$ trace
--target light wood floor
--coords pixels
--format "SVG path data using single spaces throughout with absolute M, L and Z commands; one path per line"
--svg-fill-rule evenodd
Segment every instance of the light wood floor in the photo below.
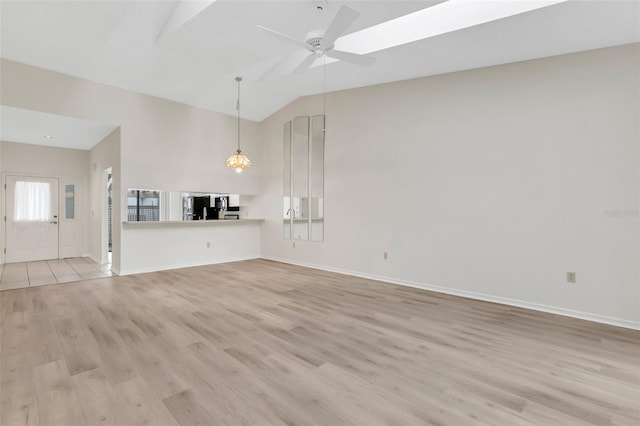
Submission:
M 56 260 L 25 262 L 5 264 L 0 264 L 0 290 L 6 290 L 76 281 L 113 276 L 110 269 L 111 264 L 100 264 L 89 258 L 69 258 Z
M 343 425 L 481 425 L 575 425 L 640 424 L 640 332 L 516 308 L 471 300 L 262 260 L 242 262 L 1 292 L 1 425 L 218 425 Z

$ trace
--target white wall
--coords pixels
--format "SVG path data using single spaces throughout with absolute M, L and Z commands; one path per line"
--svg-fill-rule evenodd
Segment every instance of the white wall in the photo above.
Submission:
M 322 113 L 322 97 L 301 98 L 260 124 L 264 140 L 265 187 L 261 199 L 267 220 L 263 226 L 262 251 L 264 257 L 385 279 L 390 281 L 567 314 L 633 327 L 640 327 L 639 245 L 639 115 L 640 47 L 636 44 L 338 92 L 328 94 L 325 169 L 325 241 L 321 243 L 282 240 L 282 124 L 297 116 Z M 577 284 L 566 283 L 566 272 L 577 272 Z M 624 216 L 609 215 L 610 209 L 637 212 Z
M 59 204 L 59 230 L 61 237 L 60 257 L 79 256 L 86 254 L 89 246 L 89 240 L 88 233 L 89 225 L 87 205 L 89 197 L 88 174 L 87 168 L 89 157 L 88 151 L 82 150 L 50 147 L 2 141 L 0 145 L 0 168 L 3 176 L 17 174 L 16 175 L 58 177 L 61 188 Z M 65 220 L 63 216 L 64 186 L 67 182 L 76 184 L 76 218 L 73 222 Z M 0 238 L 0 248 L 4 248 L 5 242 L 4 238 Z M 2 209 L 4 215 L 4 203 Z M 69 245 L 73 243 L 73 248 Z
M 226 221 L 223 223 L 195 223 L 189 222 L 180 224 L 156 223 L 133 224 L 125 226 L 128 237 L 128 256 L 122 259 L 122 274 L 128 274 L 234 261 L 256 258 L 260 258 L 260 236 L 261 222 L 248 222 Z
M 2 245 L 0 252 L 3 255 L 0 255 L 0 263 L 4 263 L 4 244 L 5 238 L 4 233 L 5 231 L 4 226 L 0 226 L 0 245 Z M 5 209 L 4 201 L 6 191 L 0 191 L 0 208 L 3 212 Z M 2 141 L 0 141 L 0 179 L 3 173 L 3 169 L 2 165 L 3 163 L 2 146 L 1 148 Z
M 120 126 L 119 135 L 120 180 L 115 182 L 119 190 L 118 200 L 120 217 L 126 217 L 126 188 L 145 188 L 173 191 L 213 192 L 257 194 L 261 185 L 260 139 L 257 134 L 257 123 L 242 119 L 242 149 L 256 163 L 240 175 L 225 166 L 224 160 L 236 150 L 236 118 L 145 95 L 2 59 L 0 63 L 2 70 L 0 77 L 0 95 L 3 105 L 92 120 L 96 122 Z M 135 256 L 128 241 L 130 231 L 122 229 L 119 221 L 114 223 L 114 238 L 120 232 L 119 257 L 114 248 L 114 266 L 118 270 L 116 257 L 123 259 Z M 93 241 L 91 251 L 94 256 L 98 254 Z M 191 260 L 185 256 L 180 260 L 186 265 Z M 252 209 L 252 214 L 258 215 L 257 209 Z M 92 235 L 96 232 L 92 220 Z M 130 265 L 130 269 L 136 269 L 136 265 Z M 228 84 L 236 86 L 233 80 Z

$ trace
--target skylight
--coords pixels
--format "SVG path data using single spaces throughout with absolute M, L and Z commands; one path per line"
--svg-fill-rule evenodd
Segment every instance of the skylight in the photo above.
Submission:
M 560 3 L 568 0 L 450 0 L 382 23 L 341 37 L 335 44 L 336 49 L 362 54 L 367 54 L 470 27 Z

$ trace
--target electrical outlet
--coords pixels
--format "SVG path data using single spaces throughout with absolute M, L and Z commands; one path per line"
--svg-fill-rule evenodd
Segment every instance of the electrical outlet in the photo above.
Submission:
M 576 283 L 576 273 L 574 272 L 567 272 L 567 282 L 570 283 Z
M 386 252 L 383 252 L 383 259 L 386 260 L 388 259 L 388 252 L 384 251 Z
M 209 242 L 206 243 L 206 248 L 210 248 L 211 247 L 211 243 Z

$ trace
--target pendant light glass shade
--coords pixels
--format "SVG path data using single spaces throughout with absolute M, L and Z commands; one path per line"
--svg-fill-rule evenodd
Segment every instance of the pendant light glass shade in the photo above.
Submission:
M 236 172 L 241 173 L 243 169 L 250 167 L 251 163 L 250 159 L 242 153 L 239 148 L 236 153 L 227 158 L 226 163 L 227 166 L 236 170 Z
M 251 163 L 250 159 L 246 155 L 242 154 L 240 147 L 240 83 L 243 79 L 240 77 L 236 77 L 235 79 L 238 84 L 238 98 L 236 106 L 237 112 L 237 149 L 236 153 L 227 158 L 226 162 L 225 162 L 228 167 L 235 169 L 237 173 L 241 173 L 246 168 L 250 167 Z

